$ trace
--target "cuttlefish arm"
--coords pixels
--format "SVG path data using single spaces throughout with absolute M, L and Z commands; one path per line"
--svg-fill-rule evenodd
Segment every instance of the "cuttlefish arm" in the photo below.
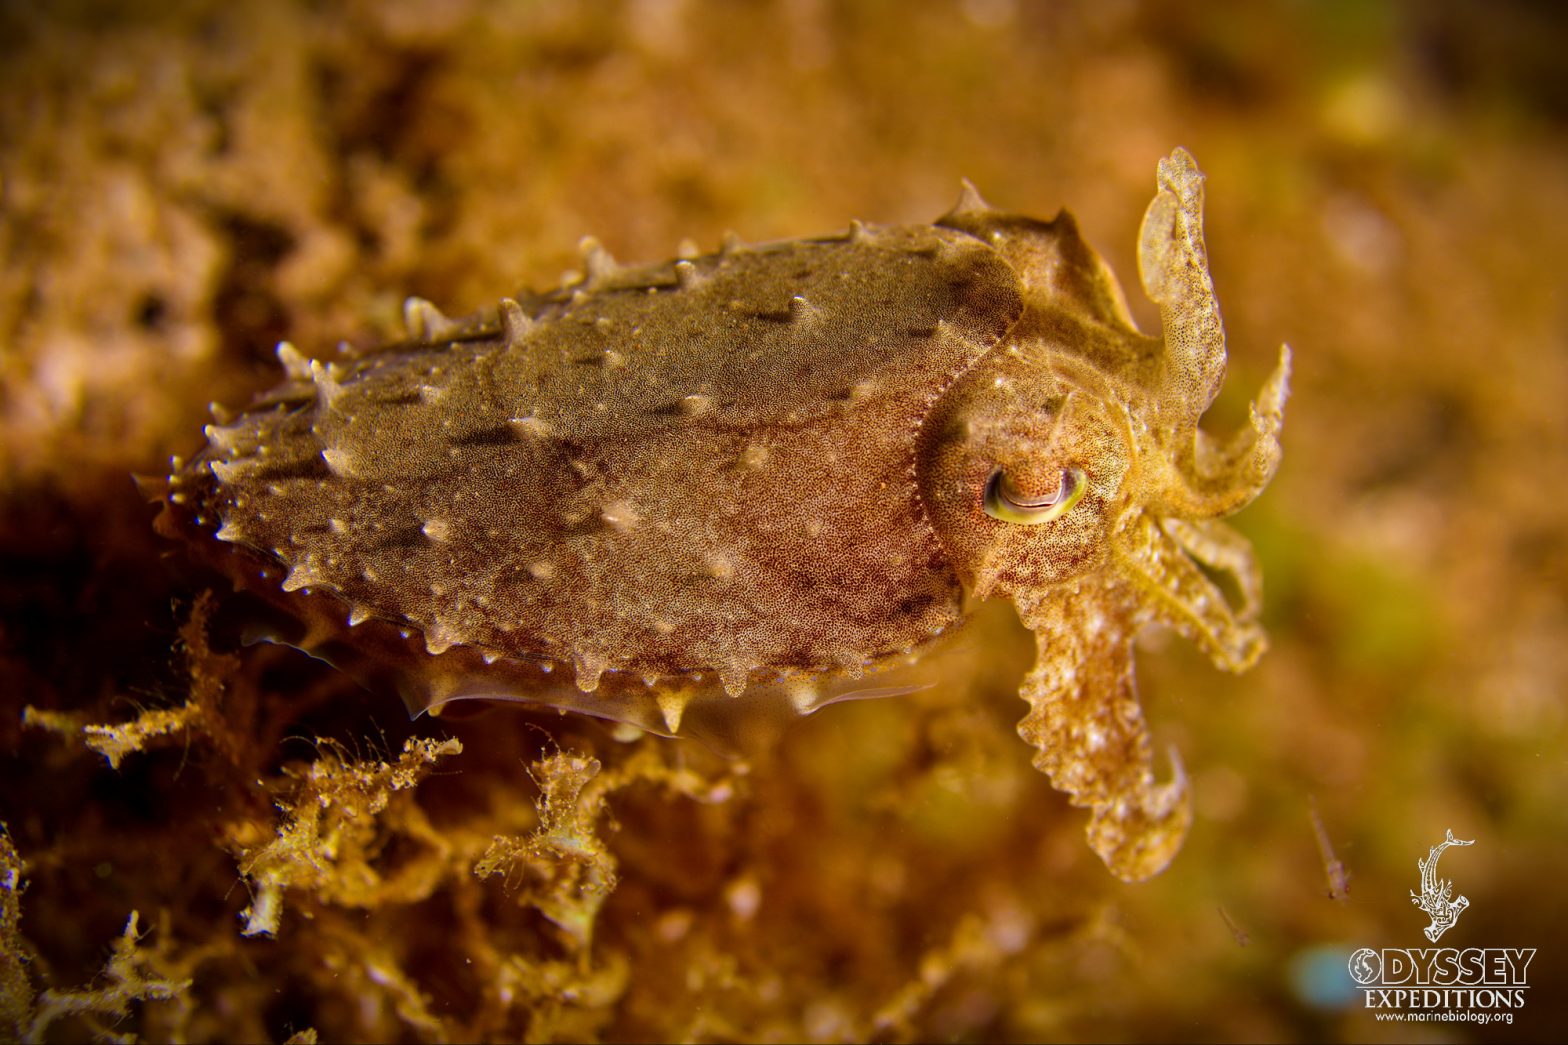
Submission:
M 1032 709 L 1019 725 L 1019 733 L 1038 750 L 1034 762 L 1074 804 L 1090 809 L 1089 843 L 1116 876 L 1132 882 L 1162 872 L 1179 848 L 1193 817 L 1185 778 L 1173 752 L 1174 774 L 1168 782 L 1157 782 L 1150 735 L 1137 699 L 1132 644 L 1142 626 L 1161 623 L 1199 645 L 1221 667 L 1236 672 L 1252 666 L 1266 645 L 1256 618 L 1261 599 L 1261 573 L 1247 541 L 1213 517 L 1237 510 L 1263 490 L 1281 457 L 1278 436 L 1288 384 L 1288 348 L 1252 407 L 1249 425 L 1230 440 L 1215 440 L 1197 425 L 1223 383 L 1226 357 L 1224 331 L 1207 264 L 1202 228 L 1203 178 L 1189 154 L 1179 149 L 1159 165 L 1158 192 L 1145 217 L 1140 244 L 1140 272 L 1146 292 L 1161 310 L 1164 348 L 1148 401 L 1149 413 L 1119 520 L 1112 531 L 1106 569 L 1068 586 L 1013 594 L 1021 619 L 1036 633 L 1038 656 L 1020 691 Z M 1199 564 L 1231 579 L 1241 602 L 1235 609 Z
M 1017 727 L 1022 738 L 1037 749 L 1033 762 L 1076 805 L 1091 810 L 1087 840 L 1112 873 L 1127 881 L 1141 881 L 1161 872 L 1179 849 L 1193 817 L 1186 780 L 1174 750 L 1172 779 L 1157 783 L 1151 738 L 1139 704 L 1134 674 L 1133 643 L 1139 629 L 1160 622 L 1203 648 L 1220 668 L 1239 672 L 1251 666 L 1265 649 L 1265 635 L 1254 618 L 1261 600 L 1261 574 L 1244 539 L 1220 522 L 1166 520 L 1162 526 L 1142 514 L 1116 544 L 1111 578 L 1033 594 L 1014 594 L 1021 619 L 1036 634 L 1037 660 L 1019 690 L 1032 709 Z M 1194 557 L 1216 572 L 1230 574 L 1242 599 L 1240 609 L 1233 609 L 1218 586 L 1196 565 Z
M 1186 780 L 1173 751 L 1174 775 L 1169 783 L 1156 783 L 1151 741 L 1135 691 L 1132 646 L 1138 624 L 1122 593 L 1100 585 L 1087 583 L 1069 590 L 1014 597 L 1023 622 L 1036 633 L 1037 660 L 1019 690 L 1032 709 L 1018 725 L 1019 735 L 1037 750 L 1032 763 L 1074 804 L 1091 810 L 1086 832 L 1090 846 L 1116 876 L 1128 882 L 1146 880 L 1164 869 L 1178 851 L 1192 818 Z
M 1134 592 L 1146 619 L 1161 623 L 1198 645 L 1222 669 L 1240 673 L 1254 665 L 1266 648 L 1266 635 L 1255 618 L 1261 603 L 1261 573 L 1247 540 L 1227 525 L 1216 520 L 1156 520 L 1140 512 L 1116 535 L 1112 552 L 1125 585 Z M 1233 609 L 1221 589 L 1198 566 L 1199 561 L 1216 573 L 1229 574 L 1243 601 L 1240 609 Z
M 1161 449 L 1147 464 L 1160 475 L 1150 475 L 1150 485 L 1160 490 L 1148 503 L 1163 514 L 1200 518 L 1229 514 L 1248 504 L 1269 483 L 1281 459 L 1279 437 L 1290 372 L 1290 347 L 1282 345 L 1279 360 L 1250 409 L 1248 425 L 1226 440 L 1198 429 L 1198 421 L 1218 393 L 1224 379 L 1227 353 L 1223 324 L 1208 267 L 1203 230 L 1203 177 L 1190 154 L 1179 148 L 1158 164 L 1157 193 L 1146 212 L 1140 234 L 1139 267 L 1143 289 L 1160 310 L 1164 351 L 1155 389 L 1155 439 Z

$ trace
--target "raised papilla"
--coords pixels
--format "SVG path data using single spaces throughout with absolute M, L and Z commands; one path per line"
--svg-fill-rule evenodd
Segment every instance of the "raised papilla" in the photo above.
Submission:
M 1009 598 L 1037 637 L 1038 659 L 1019 691 L 1032 707 L 1019 728 L 1054 785 L 1091 810 L 1089 841 L 1118 877 L 1140 880 L 1166 867 L 1191 820 L 1183 777 L 1156 783 L 1150 742 L 1133 686 L 1132 639 L 1157 621 L 1196 641 L 1223 669 L 1244 670 L 1260 654 L 1259 572 L 1245 539 L 1217 520 L 1254 499 L 1275 472 L 1289 353 L 1262 388 L 1245 429 L 1220 441 L 1197 428 L 1224 377 L 1225 347 L 1201 235 L 1202 174 L 1180 148 L 1158 166 L 1158 192 L 1143 222 L 1139 258 L 1143 286 L 1162 313 L 1162 337 L 1139 333 L 1113 277 L 1065 212 L 1048 223 L 991 209 L 972 189 L 934 226 L 853 225 L 844 235 L 724 249 L 654 266 L 621 267 L 590 242 L 581 279 L 453 321 L 417 298 L 408 304 L 409 340 L 323 362 L 279 345 L 287 379 L 230 421 L 207 427 L 208 445 L 170 475 L 158 524 L 285 616 L 259 633 L 324 656 L 366 681 L 387 680 L 416 711 L 473 696 L 544 703 L 672 734 L 721 730 L 756 718 L 920 686 L 923 658 L 963 621 L 973 598 Z M 1201 567 L 1232 577 L 1241 603 L 1233 607 Z

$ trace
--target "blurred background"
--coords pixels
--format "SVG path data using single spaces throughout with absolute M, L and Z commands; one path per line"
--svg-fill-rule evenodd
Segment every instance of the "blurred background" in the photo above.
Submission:
M 157 1040 L 1040 1040 L 1550 1040 L 1563 1027 L 1568 687 L 1568 72 L 1568 17 L 1547 0 L 1362 2 L 635 0 L 570 3 L 437 0 L 323 5 L 301 2 L 0 4 L 0 774 L 0 817 L 8 826 L 0 987 L 13 1036 L 137 1035 Z M 210 399 L 236 407 L 279 379 L 272 347 L 285 336 L 313 356 L 392 337 L 408 293 L 462 313 L 522 286 L 552 287 L 591 233 L 623 261 L 661 261 L 686 237 L 711 250 L 728 228 L 753 241 L 936 218 L 968 176 L 995 205 L 1047 218 L 1065 205 L 1120 277 L 1146 330 L 1158 319 L 1136 288 L 1135 237 L 1159 158 L 1183 144 L 1207 173 L 1209 255 L 1230 338 L 1230 380 L 1207 424 L 1228 432 L 1286 340 L 1296 351 L 1281 473 L 1237 520 L 1264 560 L 1270 653 L 1246 676 L 1222 676 L 1187 644 L 1152 634 L 1139 651 L 1140 689 L 1158 744 L 1177 747 L 1194 781 L 1197 823 L 1165 874 L 1138 887 L 1115 882 L 1082 841 L 1083 818 L 1034 771 L 1014 728 L 1030 642 L 1004 612 L 984 615 L 968 669 L 917 698 L 836 706 L 803 721 L 743 772 L 687 742 L 636 740 L 589 721 L 513 710 L 421 721 L 291 650 L 206 642 L 202 579 L 159 537 L 130 478 L 198 449 Z M 1444 854 L 1440 870 L 1471 903 L 1442 946 L 1540 948 L 1512 1025 L 1374 1023 L 1342 971 L 1352 949 L 1421 946 L 1417 861 L 1449 831 L 1476 844 Z M 267 866 L 256 854 L 340 776 L 396 760 L 409 736 L 462 741 L 423 782 L 368 802 L 354 830 L 290 863 L 276 937 L 239 935 Z M 110 768 L 83 728 L 193 703 L 203 707 Z M 494 877 L 471 873 L 496 838 L 523 840 Z M 134 910 L 144 937 L 112 951 Z

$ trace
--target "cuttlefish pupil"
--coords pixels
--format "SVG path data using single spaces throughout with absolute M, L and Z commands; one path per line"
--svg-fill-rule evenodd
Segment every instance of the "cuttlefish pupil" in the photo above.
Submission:
M 1085 490 L 1084 472 L 1077 468 L 1062 469 L 1058 488 L 1050 495 L 1034 497 L 1021 494 L 1003 469 L 997 468 L 991 474 L 986 484 L 983 499 L 984 508 L 988 515 L 1001 521 L 1025 525 L 1039 525 L 1050 522 L 1062 516 L 1078 502 Z

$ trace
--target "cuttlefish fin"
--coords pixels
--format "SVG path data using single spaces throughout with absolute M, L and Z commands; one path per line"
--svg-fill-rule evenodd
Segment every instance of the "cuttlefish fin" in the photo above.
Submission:
M 1032 709 L 1019 724 L 1018 733 L 1037 750 L 1033 762 L 1073 804 L 1090 810 L 1087 841 L 1115 876 L 1129 882 L 1145 880 L 1165 869 L 1180 847 L 1193 818 L 1186 778 L 1173 750 L 1174 777 L 1167 783 L 1156 783 L 1151 740 L 1137 699 L 1132 658 L 1133 623 L 1103 591 L 1087 587 L 1079 591 L 1015 597 L 1022 619 L 1036 634 L 1038 659 L 1019 690 Z

